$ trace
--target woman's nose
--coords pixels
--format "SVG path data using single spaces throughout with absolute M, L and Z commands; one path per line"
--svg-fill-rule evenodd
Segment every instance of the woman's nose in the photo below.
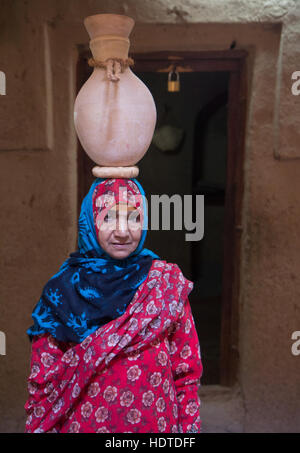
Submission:
M 128 228 L 127 219 L 124 219 L 120 218 L 117 220 L 115 234 L 119 236 L 124 236 L 128 235 Z

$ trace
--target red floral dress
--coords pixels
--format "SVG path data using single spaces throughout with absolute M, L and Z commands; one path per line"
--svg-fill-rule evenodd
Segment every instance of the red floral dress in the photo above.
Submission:
M 154 260 L 147 278 L 140 286 L 124 314 L 101 327 L 79 344 L 63 343 L 59 342 L 49 334 L 34 336 L 32 344 L 31 373 L 28 379 L 29 398 L 24 406 L 27 413 L 26 432 L 97 433 L 176 433 L 201 432 L 200 405 L 198 390 L 203 370 L 199 342 L 188 298 L 194 284 L 185 278 L 177 265 L 161 260 Z

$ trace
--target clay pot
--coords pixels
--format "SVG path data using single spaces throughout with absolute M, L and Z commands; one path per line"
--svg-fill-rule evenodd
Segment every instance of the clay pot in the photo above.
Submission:
M 94 162 L 101 166 L 115 167 L 120 166 L 130 166 L 136 164 L 144 155 L 150 145 L 156 124 L 156 107 L 151 93 L 141 80 L 128 67 L 120 75 L 120 80 L 115 82 L 108 79 L 105 69 L 95 67 L 91 76 L 82 87 L 77 96 L 74 107 L 74 118 L 75 128 L 79 139 L 85 151 Z M 87 17 L 84 22 L 91 39 L 90 46 L 94 60 L 101 61 L 115 58 L 128 59 L 129 35 L 134 25 L 134 20 L 126 16 L 110 14 L 101 14 Z

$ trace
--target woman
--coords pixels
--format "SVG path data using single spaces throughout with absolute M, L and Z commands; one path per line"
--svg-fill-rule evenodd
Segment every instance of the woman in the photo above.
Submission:
M 26 432 L 168 433 L 201 432 L 201 422 L 199 413 L 200 401 L 197 393 L 202 373 L 200 347 L 188 298 L 194 284 L 185 278 L 177 265 L 162 260 L 153 252 L 143 247 L 147 231 L 147 212 L 144 190 L 136 179 L 98 179 L 93 183 L 82 204 L 79 220 L 78 251 L 72 254 L 45 286 L 41 297 L 33 312 L 34 325 L 27 332 L 32 342 L 31 373 L 28 379 L 29 398 L 25 405 L 27 415 Z

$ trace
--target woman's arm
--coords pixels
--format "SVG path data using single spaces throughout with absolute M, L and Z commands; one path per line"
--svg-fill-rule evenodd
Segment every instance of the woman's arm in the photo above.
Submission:
M 24 407 L 27 414 L 25 432 L 34 432 L 34 425 L 33 420 L 40 419 L 44 416 L 43 409 L 39 404 L 48 396 L 50 400 L 52 396 L 54 403 L 55 390 L 56 384 L 59 389 L 60 380 L 59 382 L 58 364 L 70 345 L 66 343 L 59 342 L 47 332 L 46 334 L 34 336 L 32 340 L 31 349 L 31 353 L 30 374 L 27 381 L 29 395 Z
M 179 431 L 184 433 L 201 432 L 201 422 L 199 410 L 200 406 L 200 400 L 198 391 L 203 370 L 199 341 L 190 305 L 188 298 L 186 298 L 178 319 L 172 326 L 171 332 L 169 336 L 170 350 L 170 354 L 172 366 L 172 370 L 176 391 L 178 407 Z

